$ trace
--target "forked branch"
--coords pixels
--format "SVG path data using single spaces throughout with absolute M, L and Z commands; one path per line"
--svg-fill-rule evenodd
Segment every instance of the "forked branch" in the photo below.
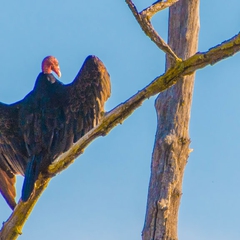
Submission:
M 132 1 L 130 0 L 126 0 L 126 2 L 142 29 L 145 33 L 158 47 L 172 58 L 173 62 L 178 62 L 182 60 L 174 53 L 174 52 L 171 48 L 159 35 L 155 30 L 152 25 L 150 20 L 153 15 L 162 10 L 168 7 L 169 7 L 178 1 L 179 0 L 169 0 L 165 2 L 157 2 L 145 9 L 141 12 L 139 13 L 136 7 Z

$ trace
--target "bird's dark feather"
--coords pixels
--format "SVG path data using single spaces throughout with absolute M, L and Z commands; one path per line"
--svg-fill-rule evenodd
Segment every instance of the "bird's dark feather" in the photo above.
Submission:
M 15 189 L 15 174 L 19 174 L 23 175 L 27 164 L 28 159 L 27 152 L 24 145 L 23 138 L 19 130 L 18 125 L 18 114 L 19 108 L 18 104 L 8 105 L 0 102 L 0 191 L 3 196 L 9 205 L 12 209 L 16 206 L 15 198 L 16 194 Z
M 22 200 L 27 201 L 31 194 L 34 188 L 34 184 L 40 172 L 44 174 L 47 170 L 48 166 L 62 153 L 68 150 L 74 142 L 75 142 L 91 129 L 98 124 L 104 111 L 104 104 L 110 95 L 111 88 L 109 75 L 103 63 L 96 56 L 89 56 L 85 61 L 81 69 L 72 83 L 65 85 L 60 82 L 51 74 L 40 73 L 37 79 L 33 90 L 22 100 L 15 104 L 11 105 L 1 104 L 0 108 L 0 190 L 10 206 L 14 207 L 13 200 L 14 202 L 15 192 L 14 185 L 15 181 L 14 174 L 25 174 L 25 178 L 22 193 Z M 8 186 L 7 188 L 1 186 Z
M 89 56 L 85 61 L 81 69 L 74 80 L 71 84 L 64 85 L 54 78 L 53 74 L 45 74 L 41 73 L 38 78 L 35 87 L 30 95 L 23 100 L 27 102 L 20 111 L 20 121 L 23 125 L 21 127 L 25 141 L 30 152 L 30 157 L 36 164 L 28 164 L 22 194 L 22 200 L 26 201 L 29 197 L 34 187 L 34 183 L 40 172 L 44 173 L 51 162 L 55 159 L 62 153 L 68 150 L 74 142 L 75 142 L 91 129 L 98 124 L 104 111 L 104 104 L 110 95 L 110 82 L 109 75 L 104 65 L 97 57 Z M 24 121 L 28 115 L 31 121 Z M 32 174 L 36 175 L 33 178 Z M 29 182 L 28 178 L 32 179 Z

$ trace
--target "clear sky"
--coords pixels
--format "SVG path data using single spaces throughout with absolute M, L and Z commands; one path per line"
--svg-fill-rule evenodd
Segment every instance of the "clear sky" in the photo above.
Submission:
M 110 110 L 128 98 L 164 72 L 165 56 L 143 33 L 124 1 L 101 0 L 81 1 L 72 0 L 34 1 L 27 0 L 23 1 L 1 1 L 0 6 L 0 102 L 11 103 L 22 99 L 32 88 L 39 72 L 42 59 L 49 54 L 58 57 L 62 73 L 61 81 L 67 83 L 72 81 L 87 56 L 93 54 L 99 57 L 105 64 L 111 76 L 112 86 L 112 95 L 106 105 L 106 110 Z M 150 171 L 150 165 L 156 126 L 156 117 L 153 97 L 147 101 L 122 124 L 118 126 L 105 137 L 96 139 L 75 162 L 69 169 L 54 178 L 38 202 L 23 230 L 20 240 L 65 239 L 107 240 L 140 239 L 144 220 Z M 240 195 L 240 155 L 240 109 L 239 105 L 240 91 L 240 54 L 199 71 L 196 76 L 190 128 L 191 146 L 194 150 L 191 154 L 186 168 L 183 187 L 183 193 L 179 217 L 179 239 L 190 240 L 213 240 L 240 239 L 239 217 L 240 213 L 239 199 Z M 236 0 L 228 1 L 201 1 L 201 25 L 199 43 L 199 51 L 205 51 L 238 33 L 240 24 L 240 2 Z M 159 13 L 153 20 L 154 26 L 165 40 L 167 35 L 167 10 Z M 0 197 L 0 221 L 5 221 L 11 212 L 4 200 Z M 134 0 L 140 11 L 155 1 L 148 0 Z M 19 199 L 22 183 L 22 177 L 18 177 L 17 191 Z

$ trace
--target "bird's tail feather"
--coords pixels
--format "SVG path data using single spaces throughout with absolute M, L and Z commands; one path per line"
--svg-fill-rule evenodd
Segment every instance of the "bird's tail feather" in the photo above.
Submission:
M 39 168 L 42 156 L 33 156 L 33 158 L 29 162 L 26 169 L 24 183 L 23 182 L 22 195 L 22 201 L 25 202 L 29 199 L 30 196 L 33 191 L 35 182 L 38 177 L 40 170 L 39 172 Z
M 11 208 L 13 210 L 16 205 L 15 199 L 16 195 L 15 187 L 16 177 L 13 175 L 12 177 L 8 176 L 6 172 L 1 169 L 0 170 L 0 192 L 3 196 L 7 202 L 8 204 Z

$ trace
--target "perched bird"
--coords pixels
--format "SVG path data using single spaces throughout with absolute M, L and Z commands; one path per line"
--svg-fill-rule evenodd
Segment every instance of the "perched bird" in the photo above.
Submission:
M 98 124 L 104 112 L 104 105 L 106 101 L 110 96 L 111 88 L 109 75 L 103 63 L 95 56 L 88 56 L 73 82 L 65 85 L 58 81 L 51 72 L 53 71 L 60 77 L 61 74 L 57 59 L 51 56 L 44 58 L 42 65 L 42 71 L 38 76 L 33 90 L 22 100 L 15 104 L 10 105 L 0 104 L 0 184 L 5 187 L 0 186 L 0 190 L 2 194 L 12 208 L 15 206 L 15 190 L 14 186 L 15 180 L 15 174 L 25 174 L 25 177 L 22 192 L 22 200 L 27 202 L 34 188 L 34 184 L 40 173 L 45 173 L 49 165 L 62 153 L 68 150 L 74 142 L 75 142 L 91 129 Z M 2 124 L 4 118 L 8 119 L 11 136 L 7 135 L 7 127 Z M 5 116 L 4 107 L 8 114 Z M 1 184 L 2 180 L 5 185 Z

